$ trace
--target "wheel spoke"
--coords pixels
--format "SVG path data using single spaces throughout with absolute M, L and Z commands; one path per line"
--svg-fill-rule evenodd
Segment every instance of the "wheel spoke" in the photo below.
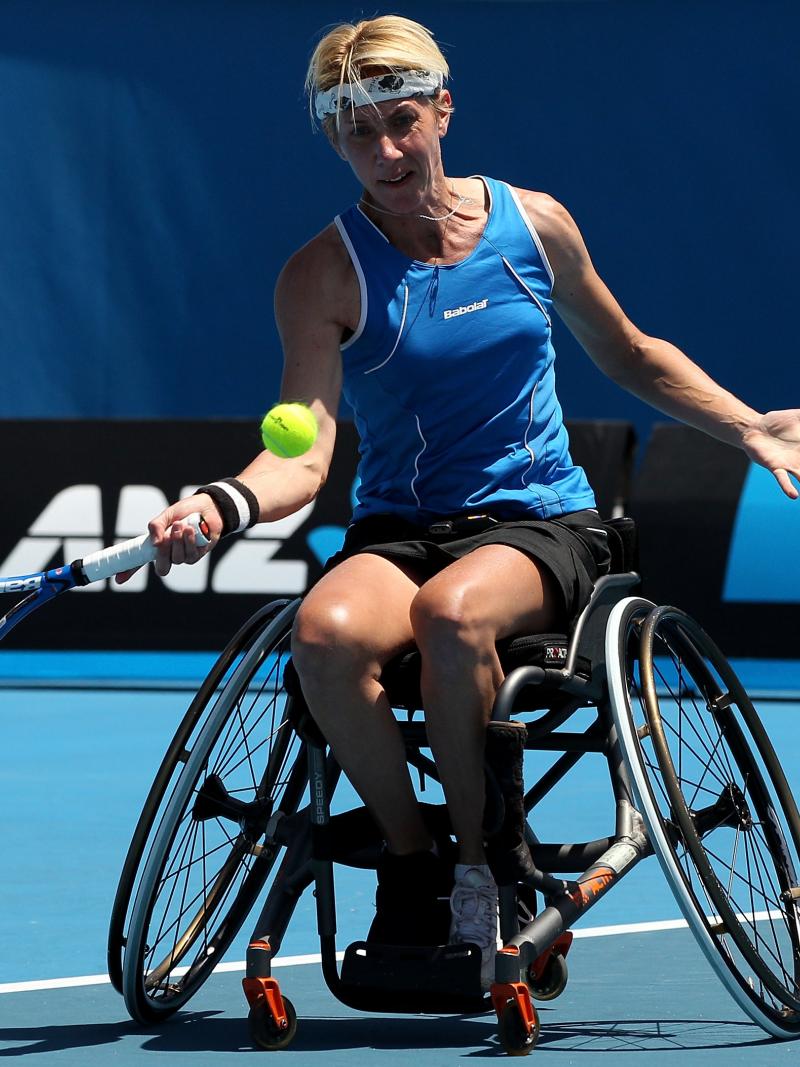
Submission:
M 269 813 L 280 808 L 287 816 L 297 810 L 308 785 L 303 765 L 296 765 L 302 745 L 286 717 L 288 708 L 283 682 L 292 614 L 285 614 L 286 622 L 270 621 L 249 631 L 237 659 L 227 662 L 223 684 L 208 685 L 205 708 L 199 708 L 189 736 L 175 750 L 175 763 L 160 802 L 158 826 L 151 833 L 151 854 L 143 870 L 140 890 L 130 917 L 123 967 L 123 983 L 127 1005 L 141 1022 L 161 1017 L 181 1006 L 204 981 L 245 918 L 259 888 L 274 868 L 280 847 L 263 848 L 264 829 Z M 226 807 L 225 796 L 236 802 Z
M 167 919 L 169 907 L 176 892 L 178 885 L 178 879 L 175 877 L 167 902 L 166 906 L 163 911 L 160 925 L 152 944 L 150 953 L 148 958 L 152 960 L 155 954 L 156 948 L 160 943 L 163 936 L 165 923 Z M 182 854 L 183 858 L 196 837 L 198 827 L 194 827 L 194 832 L 187 837 L 187 842 Z M 184 882 L 184 887 L 182 896 L 185 896 L 185 888 L 188 881 L 188 875 Z
M 784 900 L 784 894 L 797 887 L 800 820 L 776 758 L 751 702 L 718 650 L 692 620 L 674 608 L 647 608 L 634 601 L 613 616 L 619 648 L 627 659 L 624 677 L 628 679 L 628 709 L 619 709 L 619 681 L 612 688 L 616 722 L 626 717 L 633 725 L 643 712 L 647 731 L 620 724 L 627 760 L 655 848 L 690 925 L 727 988 L 755 1021 L 777 1036 L 800 1035 L 800 993 L 796 978 L 800 964 L 800 921 L 795 900 Z M 638 631 L 633 618 L 647 614 Z
M 712 766 L 721 738 L 720 738 L 715 746 L 709 737 L 712 748 L 708 748 L 699 732 L 693 729 L 701 748 L 705 751 L 707 758 L 703 759 L 695 748 L 682 738 L 680 730 L 676 729 L 667 717 L 662 714 L 662 722 L 665 728 L 679 740 L 679 754 L 681 763 L 686 752 L 694 756 L 705 772 L 709 773 L 715 780 L 720 787 L 724 787 L 729 778 L 725 773 L 725 767 Z M 681 782 L 685 780 L 683 774 L 679 772 L 678 777 Z M 678 702 L 680 716 L 683 703 Z M 698 786 L 702 785 L 702 779 Z

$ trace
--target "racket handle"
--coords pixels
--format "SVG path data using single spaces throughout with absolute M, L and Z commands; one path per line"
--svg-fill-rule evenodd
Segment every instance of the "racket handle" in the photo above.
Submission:
M 156 548 L 150 540 L 149 535 L 145 534 L 105 549 L 89 554 L 80 561 L 82 570 L 89 583 L 107 578 L 123 571 L 134 569 L 152 562 L 157 556 Z M 199 513 L 194 513 L 183 520 L 194 528 L 197 546 L 203 547 L 210 543 L 209 529 Z

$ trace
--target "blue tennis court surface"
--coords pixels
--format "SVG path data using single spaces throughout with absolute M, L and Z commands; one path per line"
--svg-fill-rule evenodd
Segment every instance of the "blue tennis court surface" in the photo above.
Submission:
M 189 699 L 187 691 L 210 662 L 210 657 L 131 656 L 59 657 L 5 652 L 0 657 L 0 726 L 4 740 L 0 771 L 0 823 L 4 874 L 0 886 L 0 1056 L 39 1055 L 38 1063 L 70 1064 L 147 1063 L 158 1053 L 177 1063 L 224 1063 L 249 1051 L 240 967 L 249 927 L 228 952 L 224 966 L 175 1019 L 144 1030 L 129 1021 L 122 1000 L 104 979 L 106 929 L 118 875 L 137 814 L 156 767 Z M 622 1054 L 629 1065 L 678 1062 L 762 1065 L 796 1060 L 800 1046 L 772 1041 L 741 1014 L 710 969 L 685 928 L 656 861 L 650 859 L 596 906 L 579 926 L 570 957 L 570 982 L 561 999 L 539 1006 L 543 1032 L 534 1054 L 540 1062 L 595 1064 L 600 1054 Z M 360 1015 L 339 1004 L 325 987 L 317 963 L 296 963 L 275 973 L 300 1016 L 297 1038 L 285 1054 L 292 1062 L 361 1063 L 419 1058 L 421 1066 L 499 1054 L 493 1017 L 449 1018 Z M 584 838 L 608 832 L 612 812 L 605 765 L 600 757 L 588 757 L 538 810 L 537 824 L 545 838 Z M 760 664 L 747 683 L 767 695 L 758 707 L 793 783 L 800 784 L 800 705 L 785 698 L 798 689 L 800 665 Z M 374 873 L 337 868 L 339 948 L 363 936 L 373 915 Z M 295 913 L 281 952 L 285 963 L 318 952 L 312 896 L 306 895 Z M 348 807 L 355 799 L 343 791 L 338 805 Z
M 12 651 L 2 650 L 0 654 L 0 687 L 48 688 L 81 688 L 90 680 L 92 689 L 104 687 L 142 689 L 195 689 L 214 661 L 214 653 L 120 652 L 101 651 L 84 653 L 66 652 Z M 751 694 L 762 694 L 768 699 L 800 699 L 800 664 L 793 660 L 769 660 L 748 659 L 731 661 Z

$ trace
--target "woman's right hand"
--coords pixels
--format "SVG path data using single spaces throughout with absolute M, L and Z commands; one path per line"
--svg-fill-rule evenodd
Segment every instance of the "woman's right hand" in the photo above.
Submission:
M 216 505 L 207 494 L 199 493 L 184 498 L 168 507 L 149 522 L 148 529 L 151 541 L 158 551 L 154 564 L 155 572 L 162 577 L 168 574 L 173 564 L 195 564 L 213 549 L 221 537 L 223 522 Z M 197 544 L 194 526 L 182 521 L 195 513 L 200 514 L 209 529 L 209 543 L 203 547 Z M 119 573 L 114 580 L 121 585 L 134 574 L 135 570 Z

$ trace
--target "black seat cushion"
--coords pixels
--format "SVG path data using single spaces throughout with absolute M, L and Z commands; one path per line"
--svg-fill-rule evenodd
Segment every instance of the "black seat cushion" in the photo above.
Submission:
M 498 643 L 498 652 L 505 675 L 518 666 L 531 665 L 558 669 L 565 665 L 569 640 L 562 634 L 540 634 L 507 639 Z M 420 683 L 420 654 L 416 649 L 393 659 L 385 667 L 380 679 L 393 705 L 413 710 L 421 707 Z M 284 688 L 294 696 L 301 696 L 299 682 L 292 660 L 284 668 Z
M 503 671 L 506 676 L 518 666 L 536 666 L 559 669 L 565 665 L 568 647 L 568 637 L 563 634 L 539 634 L 512 638 L 499 642 L 497 647 Z M 390 661 L 385 667 L 381 677 L 381 681 L 393 706 L 416 710 L 422 707 L 420 688 L 420 653 L 414 650 Z
M 567 658 L 568 638 L 565 634 L 540 634 L 510 638 L 497 643 L 497 647 L 503 671 L 506 676 L 517 667 L 530 665 L 556 669 L 564 666 Z M 397 657 L 386 664 L 381 677 L 382 683 L 393 706 L 414 710 L 421 708 L 420 681 L 420 653 L 415 650 Z M 622 573 L 637 570 L 637 548 L 636 529 L 633 520 L 624 517 L 604 521 L 603 525 L 608 531 L 611 556 L 611 573 Z M 284 684 L 287 691 L 295 696 L 302 696 L 294 666 L 290 660 L 285 669 Z M 579 658 L 576 668 L 578 672 L 588 673 L 590 666 Z

